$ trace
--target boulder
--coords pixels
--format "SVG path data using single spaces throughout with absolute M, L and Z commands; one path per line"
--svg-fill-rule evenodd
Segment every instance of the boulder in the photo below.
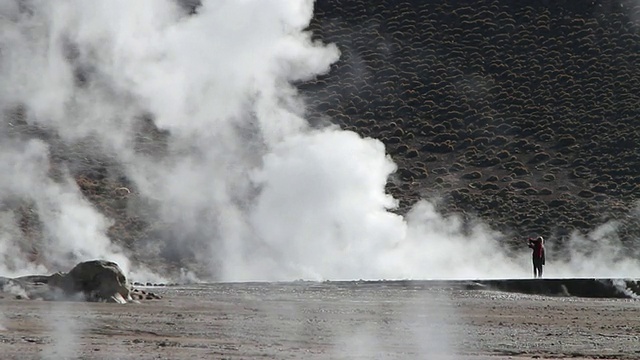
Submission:
M 140 300 L 147 300 L 160 299 L 161 297 L 152 293 L 133 288 L 127 281 L 126 277 L 118 265 L 113 262 L 102 260 L 94 260 L 79 263 L 67 273 L 60 272 L 49 275 L 31 275 L 11 279 L 0 277 L 0 298 L 3 293 L 11 294 L 20 299 L 67 300 L 77 300 L 93 302 L 104 302 L 119 303 L 136 302 Z
M 131 289 L 128 284 L 125 275 L 117 264 L 113 262 L 102 260 L 93 260 L 80 263 L 73 268 L 68 274 L 58 273 L 49 276 L 48 285 L 53 288 L 57 288 L 61 290 L 67 295 L 73 296 L 79 294 L 83 296 L 85 301 L 91 301 L 125 303 L 132 300 L 130 293 Z

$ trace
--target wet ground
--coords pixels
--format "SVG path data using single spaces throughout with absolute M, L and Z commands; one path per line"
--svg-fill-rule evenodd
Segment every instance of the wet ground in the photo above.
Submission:
M 124 305 L 91 303 L 16 300 L 6 293 L 0 301 L 0 358 L 5 359 L 388 359 L 484 359 L 581 358 L 640 359 L 640 301 L 629 299 L 595 299 L 571 297 L 528 295 L 488 290 L 466 290 L 444 284 L 429 287 L 419 283 L 302 283 L 278 284 L 221 284 L 150 288 L 164 299 Z

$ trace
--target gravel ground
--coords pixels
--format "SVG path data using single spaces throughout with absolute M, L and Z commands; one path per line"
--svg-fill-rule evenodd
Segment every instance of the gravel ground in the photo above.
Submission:
M 579 298 L 533 296 L 482 290 L 459 290 L 447 288 L 391 284 L 322 283 L 251 284 L 245 283 L 184 286 L 148 289 L 163 296 L 162 300 L 125 305 L 17 300 L 5 293 L 0 301 L 0 359 L 247 359 L 251 358 L 284 359 L 463 359 L 467 360 L 557 358 L 635 359 L 640 357 L 640 307 L 637 301 L 614 299 L 598 300 Z

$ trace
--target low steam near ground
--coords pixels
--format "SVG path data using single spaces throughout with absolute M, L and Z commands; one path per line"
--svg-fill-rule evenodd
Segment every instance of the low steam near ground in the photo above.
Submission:
M 82 348 L 80 341 L 81 336 L 84 332 L 86 325 L 82 322 L 87 316 L 86 312 L 84 317 L 75 316 L 69 307 L 71 303 L 52 303 L 52 308 L 44 314 L 44 320 L 49 327 L 48 331 L 52 335 L 43 350 L 41 358 L 45 360 L 52 359 L 68 359 L 76 357 Z M 72 306 L 83 306 L 81 302 Z
M 129 260 L 134 256 L 106 234 L 112 221 L 85 199 L 72 177 L 73 160 L 52 162 L 52 153 L 61 152 L 67 159 L 100 156 L 111 159 L 139 191 L 139 196 L 167 231 L 137 251 L 139 258 L 152 245 L 189 250 L 197 267 L 205 270 L 202 278 L 228 281 L 313 279 L 399 279 L 531 277 L 530 255 L 525 246 L 516 255 L 503 248 L 504 235 L 478 222 L 469 226 L 456 217 L 439 214 L 430 198 L 420 202 L 404 217 L 391 213 L 397 201 L 385 193 L 385 183 L 396 168 L 381 142 L 333 127 L 311 128 L 305 119 L 304 102 L 292 84 L 327 72 L 340 55 L 336 45 L 315 43 L 304 30 L 313 15 L 313 0 L 287 0 L 203 1 L 197 15 L 190 16 L 178 3 L 169 0 L 31 1 L 6 0 L 0 3 L 0 109 L 4 115 L 23 108 L 26 122 L 50 134 L 39 138 L 10 135 L 11 116 L 4 116 L 0 138 L 0 274 L 17 275 L 67 270 L 77 262 L 100 257 L 118 262 L 135 280 L 171 279 L 180 275 L 160 273 L 153 267 Z M 595 224 L 592 234 L 575 234 L 566 252 L 555 254 L 552 238 L 548 243 L 548 276 L 640 277 L 640 265 L 623 251 L 616 236 L 615 223 Z M 46 263 L 35 264 L 29 260 L 27 242 L 13 203 L 29 201 L 43 226 L 40 244 L 47 256 Z M 141 118 L 152 117 L 155 127 L 169 133 L 162 152 L 142 152 L 136 147 Z

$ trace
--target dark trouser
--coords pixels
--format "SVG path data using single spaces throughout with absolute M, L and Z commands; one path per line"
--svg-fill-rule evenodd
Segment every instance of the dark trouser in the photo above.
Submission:
M 544 265 L 543 259 L 539 258 L 533 258 L 533 262 L 534 276 L 536 278 L 542 277 L 543 269 L 543 263 Z

